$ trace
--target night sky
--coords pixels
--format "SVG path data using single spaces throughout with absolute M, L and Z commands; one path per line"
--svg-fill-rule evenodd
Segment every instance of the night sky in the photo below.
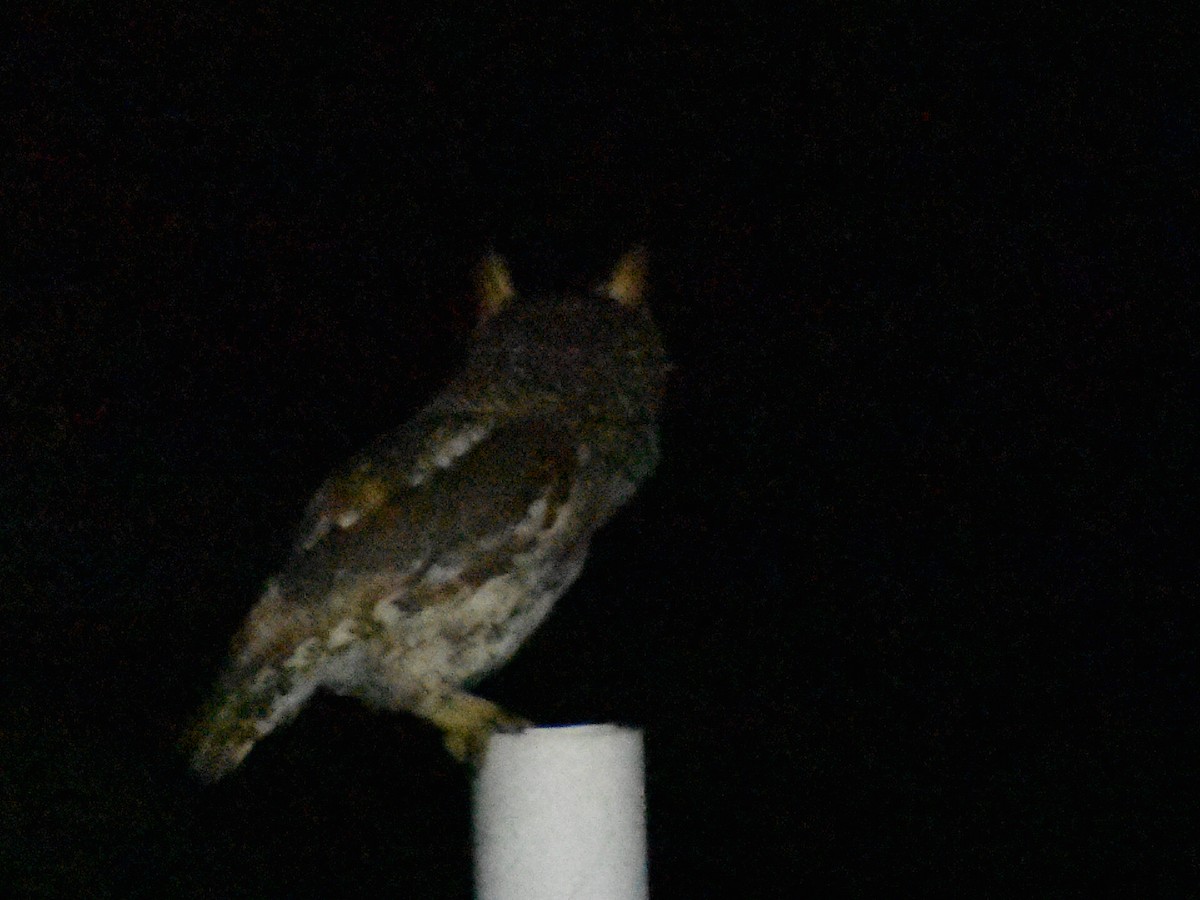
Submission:
M 635 243 L 651 251 L 652 304 L 674 362 L 658 474 L 596 540 L 588 568 L 539 633 L 480 693 L 542 723 L 621 721 L 646 728 L 652 892 L 655 898 L 958 893 L 1058 896 L 1105 886 L 1147 896 L 1194 891 L 1199 874 L 1182 746 L 1197 716 L 1196 641 L 1178 609 L 1196 598 L 1195 546 L 1182 525 L 1196 510 L 1195 326 L 1200 78 L 1189 28 L 1138 11 L 978 16 L 938 3 L 920 13 L 814 4 L 787 16 L 657 5 L 636 14 L 607 8 L 410 12 L 397 3 L 137 4 L 103 16 L 73 3 L 24 5 L 0 43 L 3 143 L 0 165 L 0 612 L 0 884 L 19 897 L 469 897 L 469 781 L 427 725 L 323 695 L 215 788 L 191 779 L 174 748 L 264 579 L 282 562 L 306 500 L 330 468 L 417 409 L 456 367 L 475 319 L 470 270 L 489 248 L 506 254 L 519 284 L 535 290 L 589 286 Z

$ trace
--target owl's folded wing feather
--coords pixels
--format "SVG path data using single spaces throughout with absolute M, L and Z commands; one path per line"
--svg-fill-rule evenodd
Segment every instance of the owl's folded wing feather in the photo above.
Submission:
M 395 585 L 423 583 L 428 603 L 438 600 L 427 588 L 467 569 L 480 570 L 490 559 L 496 565 L 507 565 L 511 554 L 528 550 L 548 533 L 567 502 L 578 462 L 577 449 L 563 430 L 544 420 L 525 419 L 497 427 L 460 454 L 443 456 L 444 465 L 437 465 L 417 483 L 380 465 L 360 465 L 358 478 L 341 481 L 343 497 L 359 496 L 361 502 L 345 507 L 340 521 L 328 517 L 332 524 L 300 546 L 279 578 L 283 595 L 300 604 L 325 602 L 336 581 L 394 579 Z M 335 497 L 339 482 L 327 482 L 326 496 Z
M 328 534 L 354 528 L 363 518 L 389 501 L 402 502 L 409 489 L 423 484 L 439 471 L 448 469 L 492 433 L 496 421 L 488 417 L 427 414 L 379 438 L 323 483 L 307 507 L 294 544 L 294 550 L 310 550 Z

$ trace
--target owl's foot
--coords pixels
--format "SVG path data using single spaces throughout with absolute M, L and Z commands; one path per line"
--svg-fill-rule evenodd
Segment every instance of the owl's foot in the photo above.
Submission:
M 477 765 L 481 762 L 491 735 L 494 731 L 515 732 L 532 726 L 532 722 L 510 714 L 495 704 L 466 692 L 458 692 L 442 696 L 431 708 L 421 710 L 421 714 L 441 730 L 445 747 L 458 761 Z

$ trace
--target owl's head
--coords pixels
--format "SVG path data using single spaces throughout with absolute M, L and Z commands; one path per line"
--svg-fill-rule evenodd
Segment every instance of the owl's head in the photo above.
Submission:
M 592 290 L 592 295 L 610 300 L 622 307 L 635 308 L 642 305 L 645 293 L 647 255 L 644 247 L 636 247 L 623 255 L 607 278 Z M 476 289 L 479 302 L 481 324 L 501 313 L 511 305 L 517 296 L 507 264 L 503 257 L 493 252 L 484 257 L 476 271 Z
M 622 403 L 653 414 L 668 366 L 660 338 L 646 303 L 646 252 L 639 247 L 622 256 L 605 279 L 589 292 L 559 292 L 524 295 L 516 289 L 504 259 L 494 253 L 485 258 L 475 273 L 480 312 L 468 372 L 471 383 L 487 377 L 507 390 L 541 393 L 572 402 L 581 402 L 594 409 Z

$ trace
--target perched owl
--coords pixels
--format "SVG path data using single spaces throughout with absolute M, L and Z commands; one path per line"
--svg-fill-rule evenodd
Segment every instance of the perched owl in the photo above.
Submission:
M 580 573 L 592 537 L 654 469 L 658 454 L 657 418 L 667 365 L 657 330 L 643 301 L 644 257 L 637 251 L 622 258 L 607 281 L 590 295 L 519 297 L 503 261 L 492 255 L 479 269 L 481 313 L 465 367 L 413 420 L 378 439 L 325 482 L 310 503 L 289 559 L 266 587 L 237 637 L 214 698 L 187 741 L 192 765 L 205 779 L 216 780 L 238 765 L 257 742 L 295 714 L 318 688 L 424 718 L 441 730 L 447 749 L 460 760 L 477 759 L 493 729 L 528 724 L 468 691 L 470 685 L 509 659 Z

